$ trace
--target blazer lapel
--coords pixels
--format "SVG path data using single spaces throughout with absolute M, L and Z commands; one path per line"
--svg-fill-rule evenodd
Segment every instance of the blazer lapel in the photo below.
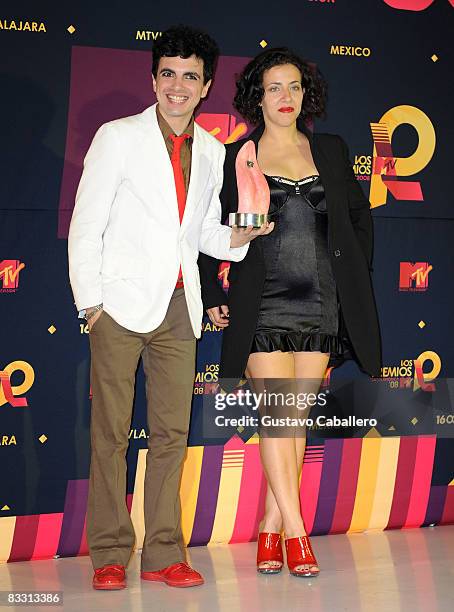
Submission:
M 309 134 L 305 132 L 308 137 L 310 144 L 314 162 L 320 176 L 324 188 L 329 222 L 331 228 L 336 212 L 339 208 L 336 203 L 342 196 L 343 192 L 339 187 L 339 183 L 335 181 L 331 167 L 332 161 L 328 158 L 324 149 L 319 138 L 308 130 Z
M 202 128 L 195 123 L 194 126 L 194 136 L 191 153 L 191 165 L 190 178 L 184 213 L 181 226 L 183 232 L 190 222 L 193 215 L 202 198 L 206 188 L 208 180 L 212 171 L 212 160 L 210 157 L 210 146 L 201 132 Z

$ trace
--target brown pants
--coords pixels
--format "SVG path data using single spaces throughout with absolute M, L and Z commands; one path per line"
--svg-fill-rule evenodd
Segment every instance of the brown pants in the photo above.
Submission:
M 92 401 L 91 424 L 91 461 L 87 516 L 87 536 L 90 555 L 95 569 L 108 564 L 127 565 L 135 542 L 134 530 L 126 504 L 126 455 L 132 412 L 136 370 L 141 356 L 146 377 L 147 413 L 149 433 L 144 490 L 145 537 L 142 553 L 142 571 L 155 571 L 186 559 L 181 529 L 181 515 L 179 491 L 182 466 L 186 450 L 195 368 L 195 339 L 188 315 L 184 289 L 176 289 L 171 299 L 165 319 L 158 328 L 148 333 L 138 333 L 127 330 L 115 322 L 106 312 L 102 313 L 90 332 Z

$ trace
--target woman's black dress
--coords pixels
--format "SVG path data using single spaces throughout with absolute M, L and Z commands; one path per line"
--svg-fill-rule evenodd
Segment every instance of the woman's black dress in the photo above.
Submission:
M 320 177 L 313 175 L 298 181 L 289 180 L 282 177 L 267 177 L 271 196 L 269 213 L 276 226 L 272 233 L 258 238 L 262 241 L 266 270 L 266 274 L 256 329 L 251 352 L 292 351 L 318 351 L 330 353 L 333 359 L 343 351 L 343 339 L 339 335 L 340 317 L 336 287 L 329 258 L 328 244 L 327 211 L 324 189 Z

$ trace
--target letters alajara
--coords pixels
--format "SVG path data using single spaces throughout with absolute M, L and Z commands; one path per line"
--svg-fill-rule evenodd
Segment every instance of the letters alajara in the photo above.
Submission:
M 0 19 L 0 30 L 12 30 L 21 31 L 42 32 L 46 32 L 46 28 L 44 23 L 42 22 L 39 23 L 34 21 L 24 21 L 4 20 Z

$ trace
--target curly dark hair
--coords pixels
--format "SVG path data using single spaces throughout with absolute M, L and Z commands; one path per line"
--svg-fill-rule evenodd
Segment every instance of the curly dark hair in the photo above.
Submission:
M 263 119 L 262 109 L 259 105 L 264 96 L 263 75 L 265 71 L 275 66 L 290 64 L 294 65 L 301 72 L 302 84 L 305 90 L 301 112 L 299 117 L 304 120 L 308 117 L 321 117 L 325 115 L 327 95 L 327 85 L 320 71 L 286 47 L 268 49 L 253 58 L 245 67 L 236 82 L 237 90 L 233 101 L 234 106 L 244 118 L 252 124 L 259 124 Z
M 189 58 L 192 54 L 203 61 L 204 84 L 212 79 L 219 53 L 219 49 L 217 43 L 206 33 L 200 30 L 188 26 L 180 25 L 169 27 L 154 43 L 152 53 L 152 73 L 156 79 L 160 59 L 163 57 L 174 57 Z

